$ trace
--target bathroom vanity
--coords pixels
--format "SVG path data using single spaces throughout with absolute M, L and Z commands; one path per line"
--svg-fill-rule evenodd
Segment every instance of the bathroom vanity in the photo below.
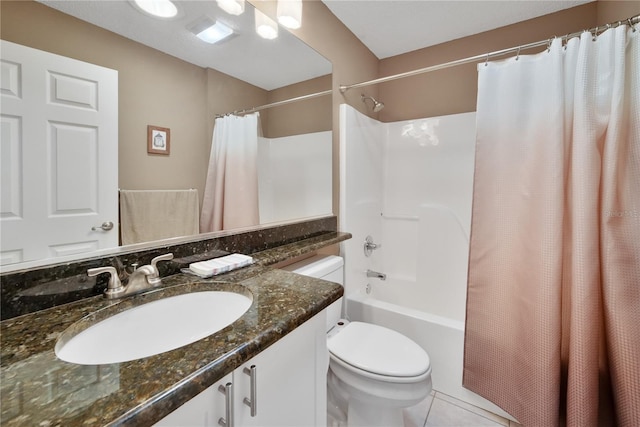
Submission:
M 326 372 L 328 368 L 328 355 L 326 347 L 326 308 L 271 346 L 240 366 L 154 425 L 170 427 L 179 426 L 186 427 L 217 426 L 222 418 L 224 425 L 245 426 L 326 426 Z
M 179 272 L 163 278 L 162 289 L 152 291 L 153 297 L 143 294 L 119 300 L 110 300 L 96 296 L 1 321 L 1 425 L 6 426 L 46 425 L 50 426 L 123 425 L 149 426 L 153 425 L 218 426 L 221 417 L 228 426 L 230 417 L 235 426 L 266 425 L 320 425 L 326 421 L 325 378 L 328 361 L 325 334 L 325 308 L 343 295 L 342 287 L 336 284 L 272 268 L 273 264 L 350 238 L 349 234 L 335 232 L 252 253 L 256 264 L 206 280 Z M 100 321 L 101 313 L 119 311 L 147 302 L 147 298 L 161 298 L 199 291 L 203 289 L 250 293 L 253 299 L 251 306 L 239 319 L 227 327 L 205 338 L 171 351 L 132 361 L 102 365 L 82 365 L 65 362 L 56 357 L 54 348 L 60 335 L 79 320 L 94 317 Z M 257 379 L 252 390 L 251 369 Z

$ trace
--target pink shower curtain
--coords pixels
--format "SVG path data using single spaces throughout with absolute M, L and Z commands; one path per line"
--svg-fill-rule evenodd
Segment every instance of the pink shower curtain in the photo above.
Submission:
M 623 25 L 605 32 L 593 40 L 590 32 L 569 41 L 565 47 L 557 39 L 546 52 L 478 66 L 477 142 L 468 283 L 464 373 L 464 386 L 496 403 L 528 427 L 565 425 L 585 427 L 601 425 L 640 426 L 640 50 L 640 32 Z
M 243 116 L 230 115 L 216 119 L 212 140 L 209 165 L 200 220 L 200 233 L 251 226 L 259 224 L 259 215 L 257 165 L 258 135 L 259 112 Z

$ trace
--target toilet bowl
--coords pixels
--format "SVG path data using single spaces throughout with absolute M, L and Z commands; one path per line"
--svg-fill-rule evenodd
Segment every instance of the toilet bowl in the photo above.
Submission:
M 431 390 L 431 370 L 429 356 L 420 346 L 407 337 L 393 330 L 377 325 L 340 319 L 341 299 L 329 307 L 327 327 L 327 345 L 330 357 L 327 381 L 328 391 L 329 417 L 334 419 L 336 425 L 377 427 L 375 426 L 403 426 L 402 409 L 415 405 L 427 397 Z M 341 257 L 333 256 L 316 256 L 286 267 L 290 271 L 343 284 L 343 261 Z

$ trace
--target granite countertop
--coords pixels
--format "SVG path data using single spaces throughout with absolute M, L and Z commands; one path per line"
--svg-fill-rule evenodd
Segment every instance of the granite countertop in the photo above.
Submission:
M 99 296 L 21 316 L 1 322 L 0 396 L 1 412 L 0 423 L 4 426 L 24 426 L 151 425 L 284 336 L 325 308 L 343 294 L 343 288 L 334 283 L 302 276 L 268 267 L 272 264 L 348 238 L 348 233 L 337 233 L 333 238 L 311 239 L 253 254 L 256 264 L 210 279 L 203 279 L 187 274 L 178 274 L 164 278 L 162 288 L 121 300 L 107 300 Z M 128 362 L 104 365 L 79 365 L 65 362 L 55 357 L 54 348 L 58 337 L 76 322 L 91 316 L 97 321 L 131 307 L 164 297 L 205 290 L 224 290 L 252 295 L 253 301 L 248 311 L 233 324 L 210 336 L 180 348 L 153 356 Z

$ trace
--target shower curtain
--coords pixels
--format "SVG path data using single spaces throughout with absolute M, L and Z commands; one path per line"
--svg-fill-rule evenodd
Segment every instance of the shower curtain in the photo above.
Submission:
M 547 51 L 531 56 L 522 56 L 495 63 L 479 64 L 479 88 L 477 104 L 477 137 L 465 339 L 464 386 L 501 406 L 525 426 L 555 426 L 640 425 L 640 42 L 640 31 L 622 25 L 595 37 L 587 32 L 563 45 L 556 39 Z
M 208 172 L 206 180 L 200 224 L 200 232 L 218 231 L 255 225 L 259 224 L 258 186 L 257 159 L 259 124 L 259 112 L 243 116 L 232 115 L 216 118 L 213 135 Z

